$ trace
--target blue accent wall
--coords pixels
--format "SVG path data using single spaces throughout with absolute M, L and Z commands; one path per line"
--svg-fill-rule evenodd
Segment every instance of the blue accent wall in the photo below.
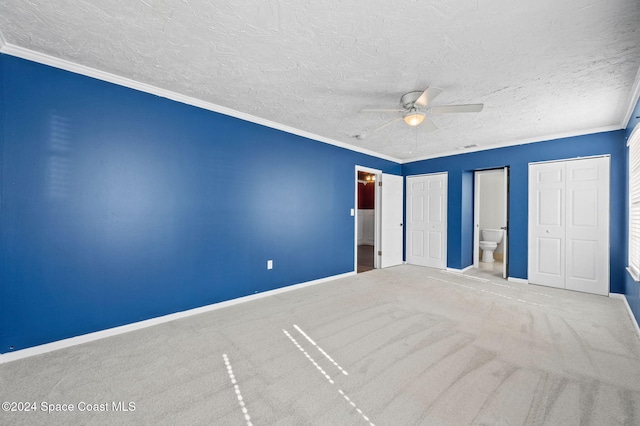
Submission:
M 460 270 L 473 263 L 473 170 L 510 166 L 510 277 L 527 278 L 527 165 L 531 162 L 607 154 L 611 156 L 611 291 L 625 294 L 636 318 L 640 318 L 639 286 L 627 274 L 627 138 L 640 115 L 640 102 L 626 130 L 588 135 L 413 162 L 402 165 L 104 82 L 0 53 L 0 353 L 7 352 L 311 280 L 353 271 L 354 247 L 354 169 L 356 164 L 404 176 L 448 171 L 448 266 Z M 274 270 L 266 270 L 266 260 L 274 259 Z
M 625 199 L 626 165 L 625 131 L 621 130 L 508 147 L 419 161 L 403 164 L 402 169 L 405 176 L 429 173 L 448 172 L 448 267 L 462 269 L 472 264 L 473 238 L 473 193 L 472 172 L 476 170 L 505 167 L 510 167 L 509 216 L 510 237 L 509 248 L 509 277 L 526 279 L 528 258 L 528 227 L 527 223 L 528 209 L 528 163 L 561 159 L 608 154 L 611 158 L 610 200 L 611 204 L 610 229 L 610 292 L 622 293 L 624 288 L 626 259 L 625 253 Z
M 354 184 L 356 164 L 399 175 L 402 167 L 398 164 L 65 71 L 6 55 L 0 55 L 0 296 L 0 353 L 32 346 L 315 279 L 353 271 L 354 261 Z M 274 270 L 266 270 L 267 259 L 274 259 Z
M 636 282 L 626 270 L 624 273 L 624 293 L 628 303 L 638 323 L 640 323 L 640 283 Z M 628 199 L 628 191 L 629 187 L 628 182 L 628 149 L 625 147 L 626 163 L 624 168 L 625 170 L 625 218 L 623 223 L 625 228 L 624 251 L 624 261 L 626 266 L 628 263 L 628 244 L 629 240 L 628 217 L 629 200 Z M 640 99 L 636 105 L 625 130 L 625 144 L 637 124 L 640 123 Z

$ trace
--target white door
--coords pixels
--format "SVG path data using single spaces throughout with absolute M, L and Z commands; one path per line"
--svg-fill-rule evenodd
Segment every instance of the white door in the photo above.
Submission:
M 380 267 L 383 268 L 402 264 L 403 234 L 403 196 L 404 190 L 403 177 L 394 175 L 382 174 L 381 199 L 381 210 Z
M 536 164 L 529 165 L 529 261 L 528 280 L 532 283 L 605 295 L 609 293 L 609 157 L 575 160 Z
M 564 288 L 565 250 L 565 162 L 554 162 L 553 163 L 533 164 L 529 166 L 529 232 L 528 249 L 529 255 L 528 280 L 532 283 L 555 287 Z
M 566 289 L 575 290 L 604 295 L 608 295 L 609 289 L 609 157 L 602 157 L 566 162 Z
M 406 233 L 407 243 L 407 263 L 442 269 L 446 269 L 447 231 L 447 181 L 448 175 L 445 173 L 407 177 L 407 229 Z

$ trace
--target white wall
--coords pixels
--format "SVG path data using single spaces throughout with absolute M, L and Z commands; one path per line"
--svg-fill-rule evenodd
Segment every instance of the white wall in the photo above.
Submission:
M 374 245 L 375 217 L 375 209 L 358 209 L 358 222 L 357 237 L 358 245 Z

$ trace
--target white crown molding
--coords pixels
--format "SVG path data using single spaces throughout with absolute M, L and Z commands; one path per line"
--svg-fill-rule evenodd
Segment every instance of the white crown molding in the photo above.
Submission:
M 553 140 L 606 132 L 611 131 L 620 130 L 624 128 L 619 125 L 613 125 L 587 130 L 562 133 L 541 137 L 529 138 L 508 142 L 491 145 L 487 145 L 480 147 L 461 150 L 450 151 L 442 153 L 417 157 L 410 159 L 401 160 L 401 164 L 405 164 L 420 161 L 470 153 L 475 152 L 483 151 L 533 143 L 549 141 Z
M 511 142 L 501 143 L 482 147 L 451 151 L 439 154 L 422 156 L 409 159 L 401 160 L 401 164 L 405 164 L 413 162 L 463 154 L 507 147 L 512 146 L 553 140 L 572 137 L 624 129 L 628 126 L 631 116 L 640 98 L 640 66 L 636 75 L 626 113 L 619 124 L 615 125 L 597 128 L 581 131 L 563 133 L 541 137 L 524 139 Z
M 400 159 L 318 135 L 265 119 L 178 93 L 93 68 L 7 43 L 0 39 L 0 52 L 6 54 L 79 74 L 151 94 L 185 104 L 233 117 L 278 130 L 324 143 L 397 163 L 401 163 Z
M 621 128 L 625 128 L 627 127 L 634 109 L 640 98 L 640 66 L 636 75 L 627 111 L 621 123 Z
M 401 164 L 495 149 L 513 146 L 617 130 L 626 128 L 635 107 L 640 97 L 640 67 L 636 76 L 631 96 L 627 110 L 619 125 L 615 125 L 580 131 L 568 132 L 533 138 L 529 138 L 474 148 L 421 156 L 405 159 L 401 159 L 318 135 L 282 124 L 198 99 L 93 68 L 7 43 L 0 32 L 0 52 L 6 54 L 112 83 L 186 104 L 240 119 L 331 145 Z

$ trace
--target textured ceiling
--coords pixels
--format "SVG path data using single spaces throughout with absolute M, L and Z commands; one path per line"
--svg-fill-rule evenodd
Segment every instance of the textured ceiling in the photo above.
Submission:
M 7 45 L 23 48 L 121 76 L 327 138 L 403 160 L 419 158 L 454 152 L 462 146 L 476 145 L 480 148 L 623 127 L 632 102 L 640 63 L 640 0 L 551 0 L 393 1 L 384 0 L 308 1 L 229 0 L 215 3 L 208 0 L 5 0 L 0 3 L 0 31 Z M 398 116 L 393 113 L 359 113 L 362 108 L 397 108 L 402 93 L 424 89 L 431 84 L 445 90 L 432 104 L 485 103 L 482 113 L 431 116 L 439 130 L 429 134 L 400 121 L 361 140 L 354 137 Z

